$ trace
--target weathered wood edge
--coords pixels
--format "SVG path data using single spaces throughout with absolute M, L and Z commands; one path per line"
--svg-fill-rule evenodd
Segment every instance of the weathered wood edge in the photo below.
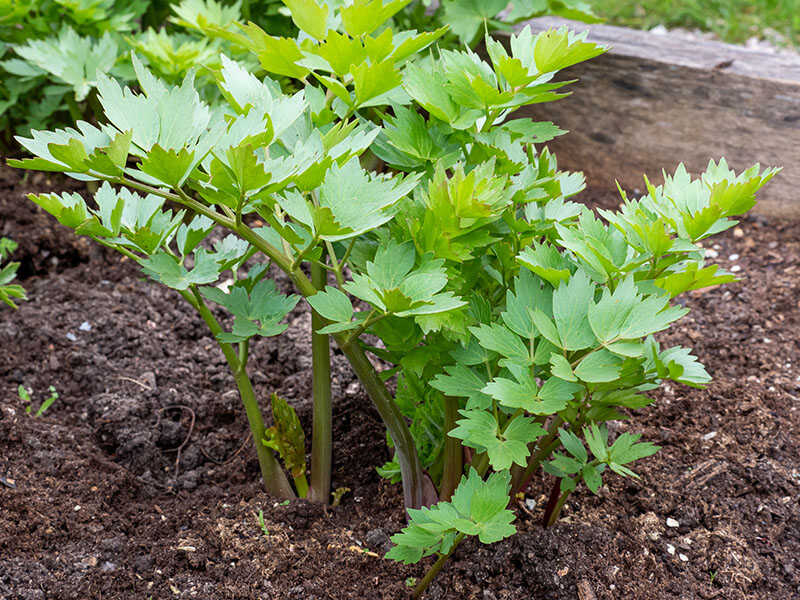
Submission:
M 757 52 L 719 42 L 697 41 L 603 25 L 592 25 L 556 18 L 540 18 L 527 23 L 535 32 L 565 25 L 573 31 L 589 31 L 588 39 L 612 47 L 608 53 L 563 71 L 562 78 L 580 80 L 571 86 L 572 96 L 559 102 L 530 106 L 514 115 L 552 121 L 571 132 L 549 143 L 564 168 L 584 171 L 591 186 L 613 188 L 616 180 L 629 189 L 642 188 L 643 174 L 658 182 L 663 168 L 671 172 L 682 161 L 692 173 L 702 171 L 710 159 L 726 158 L 731 166 L 739 171 L 757 162 L 767 166 L 781 166 L 785 169 L 769 183 L 754 211 L 764 216 L 800 218 L 800 57 Z

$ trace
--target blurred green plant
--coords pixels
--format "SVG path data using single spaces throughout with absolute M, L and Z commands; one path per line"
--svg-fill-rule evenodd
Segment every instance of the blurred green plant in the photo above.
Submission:
M 26 293 L 24 289 L 21 285 L 12 283 L 16 276 L 20 264 L 17 262 L 9 262 L 3 266 L 8 256 L 16 250 L 19 244 L 8 238 L 0 238 L 0 301 L 13 308 L 18 308 L 14 300 L 26 300 Z

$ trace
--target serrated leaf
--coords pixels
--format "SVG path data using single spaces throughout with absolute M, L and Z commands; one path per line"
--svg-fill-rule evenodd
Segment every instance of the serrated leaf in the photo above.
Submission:
M 141 260 L 140 263 L 145 273 L 155 280 L 173 289 L 180 290 L 186 290 L 192 285 L 200 285 L 210 283 L 217 280 L 220 273 L 220 269 L 216 261 L 204 249 L 198 249 L 195 253 L 195 264 L 191 271 L 187 270 L 179 259 L 162 251 L 156 253 Z
M 351 36 L 356 37 L 371 33 L 411 2 L 411 0 L 391 0 L 385 4 L 383 0 L 354 0 L 352 4 L 341 8 L 340 13 L 345 30 Z
M 467 398 L 466 409 L 487 409 L 491 404 L 491 398 L 482 391 L 487 381 L 472 369 L 462 364 L 457 364 L 444 367 L 446 374 L 439 373 L 431 380 L 430 386 L 449 396 L 459 398 Z
M 553 293 L 553 317 L 559 336 L 561 348 L 571 351 L 580 350 L 588 347 L 595 343 L 596 339 L 589 324 L 587 314 L 594 297 L 594 286 L 589 277 L 583 270 L 579 270 L 569 278 L 566 284 L 562 283 Z
M 318 40 L 324 39 L 327 31 L 327 23 L 329 10 L 328 5 L 324 3 L 320 5 L 316 0 L 281 0 L 286 4 L 290 11 L 292 19 L 295 24 L 301 30 Z
M 611 382 L 617 380 L 621 374 L 622 359 L 605 349 L 600 349 L 589 354 L 583 359 L 574 370 L 575 375 L 581 380 L 590 383 L 598 383 Z
M 327 319 L 336 323 L 349 323 L 352 318 L 354 310 L 351 302 L 347 295 L 337 288 L 330 286 L 326 286 L 324 291 L 317 292 L 316 294 L 306 299 L 315 311 Z
M 527 363 L 531 362 L 529 350 L 518 335 L 502 325 L 496 323 L 489 325 L 483 324 L 477 327 L 471 327 L 470 330 L 483 348 L 497 352 L 505 357 L 518 360 Z
M 559 431 L 559 438 L 564 448 L 576 459 L 581 463 L 586 463 L 588 459 L 588 455 L 584 446 L 579 437 L 567 429 L 561 428 Z

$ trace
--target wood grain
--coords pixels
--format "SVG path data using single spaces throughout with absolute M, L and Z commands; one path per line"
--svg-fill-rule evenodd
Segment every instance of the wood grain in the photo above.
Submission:
M 563 79 L 579 79 L 569 87 L 575 93 L 560 102 L 529 106 L 515 114 L 554 122 L 571 133 L 548 144 L 557 154 L 560 167 L 584 171 L 591 186 L 613 188 L 617 179 L 627 189 L 643 189 L 643 173 L 655 183 L 660 181 L 662 168 L 672 172 L 680 161 L 694 174 L 703 170 L 711 158 L 725 157 L 733 168 L 742 170 L 759 161 L 763 166 L 781 166 L 785 169 L 769 183 L 754 211 L 764 216 L 800 218 L 800 55 L 776 55 L 711 41 L 694 41 L 612 26 L 591 25 L 555 18 L 540 18 L 528 22 L 535 31 L 564 26 L 577 31 L 589 30 L 588 39 L 612 47 L 605 55 L 567 69 L 561 75 Z

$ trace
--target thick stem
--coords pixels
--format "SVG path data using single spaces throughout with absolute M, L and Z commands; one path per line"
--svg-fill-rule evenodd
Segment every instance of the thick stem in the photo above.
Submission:
M 245 365 L 240 365 L 239 369 L 233 372 L 246 413 L 255 444 L 260 468 L 266 489 L 272 494 L 281 499 L 290 499 L 296 497 L 284 472 L 280 466 L 271 449 L 262 444 L 265 437 L 265 426 L 260 408 L 249 378 L 247 374 Z
M 421 508 L 423 501 L 423 475 L 413 438 L 402 414 L 361 347 L 354 343 L 342 343 L 337 335 L 337 343 L 349 361 L 361 383 L 374 403 L 392 438 L 396 452 L 395 457 L 400 467 L 402 477 L 405 508 Z
M 268 492 L 280 499 L 290 499 L 296 497 L 288 480 L 272 451 L 263 444 L 265 428 L 261 411 L 251 383 L 246 371 L 246 363 L 240 362 L 239 357 L 231 344 L 219 342 L 220 347 L 227 361 L 235 380 L 244 406 L 255 445 L 264 485 Z M 181 295 L 196 309 L 208 326 L 215 338 L 223 330 L 195 288 L 190 291 L 181 291 Z
M 545 512 L 544 523 L 544 527 L 549 527 L 555 524 L 558 519 L 564 504 L 573 490 L 569 489 L 561 493 L 550 512 Z M 553 489 L 560 489 L 560 482 L 556 482 L 557 487 Z
M 329 336 L 316 331 L 325 326 L 325 319 L 312 309 L 311 325 L 312 332 L 313 408 L 310 499 L 317 502 L 327 503 L 330 498 L 331 469 L 332 459 L 332 413 L 330 345 Z M 322 266 L 311 264 L 311 282 L 318 289 L 323 289 L 327 282 L 327 272 Z
M 515 470 L 512 473 L 513 477 L 512 482 L 512 496 L 522 490 L 528 483 L 533 475 L 539 467 L 552 453 L 561 443 L 558 435 L 558 431 L 563 421 L 560 417 L 556 417 L 548 429 L 548 434 L 544 437 L 540 439 L 537 445 L 539 449 L 530 457 L 525 471 Z
M 453 397 L 444 396 L 444 430 L 445 434 L 444 465 L 439 496 L 441 500 L 449 501 L 460 480 L 463 470 L 463 451 L 461 440 L 447 435 L 450 431 L 456 427 L 456 420 L 458 416 L 459 400 Z
M 551 489 L 542 519 L 542 526 L 547 527 L 551 516 L 559 499 L 560 487 L 560 480 L 556 479 Z
M 294 477 L 293 478 L 297 492 L 298 497 L 303 498 L 309 498 L 309 485 L 304 472 Z
M 432 581 L 441 570 L 446 562 L 464 538 L 466 534 L 460 533 L 454 540 L 453 545 L 449 552 L 440 556 L 437 560 L 426 573 L 424 577 L 419 582 L 415 588 L 413 594 L 413 598 L 416 599 L 420 598 Z

